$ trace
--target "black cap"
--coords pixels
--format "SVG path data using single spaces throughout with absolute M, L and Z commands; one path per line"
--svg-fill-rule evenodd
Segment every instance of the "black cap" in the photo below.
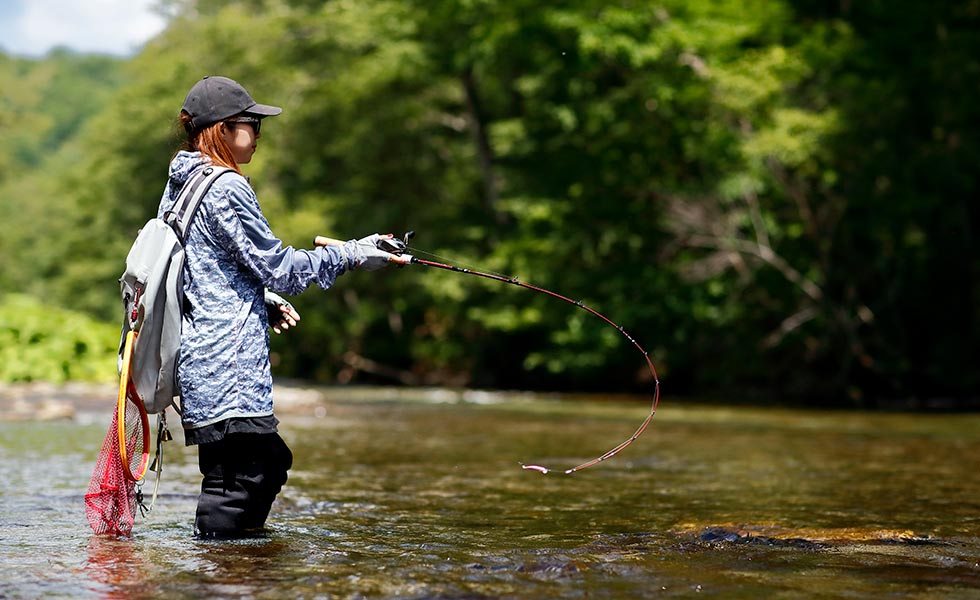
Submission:
M 190 124 L 191 129 L 198 130 L 233 116 L 243 113 L 259 117 L 276 116 L 282 112 L 282 108 L 256 103 L 242 85 L 228 78 L 217 76 L 206 76 L 192 87 L 185 99 L 182 109 L 192 117 Z

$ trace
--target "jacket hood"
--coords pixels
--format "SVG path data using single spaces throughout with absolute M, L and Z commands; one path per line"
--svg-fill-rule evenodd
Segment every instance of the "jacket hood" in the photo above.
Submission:
M 169 167 L 169 177 L 171 182 L 177 186 L 183 186 L 195 169 L 202 165 L 210 163 L 210 159 L 203 156 L 200 152 L 180 151 L 172 160 Z

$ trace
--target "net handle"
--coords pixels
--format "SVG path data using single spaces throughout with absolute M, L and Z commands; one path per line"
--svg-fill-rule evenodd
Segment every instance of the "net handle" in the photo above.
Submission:
M 127 332 L 122 363 L 120 373 L 120 383 L 117 401 L 117 427 L 120 457 L 123 467 L 124 474 L 129 481 L 140 482 L 145 475 L 149 459 L 149 439 L 147 434 L 149 430 L 148 416 L 131 379 L 130 373 L 133 349 L 137 334 L 133 329 Z M 139 412 L 143 434 L 143 441 L 142 456 L 136 473 L 132 472 L 127 442 L 126 417 L 127 402 L 132 402 Z

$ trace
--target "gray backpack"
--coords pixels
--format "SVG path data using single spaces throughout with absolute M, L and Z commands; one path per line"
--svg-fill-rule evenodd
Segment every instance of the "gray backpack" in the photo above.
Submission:
M 163 217 L 150 219 L 140 231 L 126 258 L 126 268 L 119 281 L 124 312 L 119 353 L 119 367 L 121 372 L 123 350 L 127 333 L 131 330 L 136 332 L 130 374 L 133 384 L 148 413 L 161 413 L 174 404 L 174 397 L 180 395 L 176 380 L 176 365 L 180 342 L 183 300 L 183 284 L 184 244 L 189 226 L 202 200 L 216 179 L 232 169 L 208 166 L 193 173 L 184 185 L 174 206 Z

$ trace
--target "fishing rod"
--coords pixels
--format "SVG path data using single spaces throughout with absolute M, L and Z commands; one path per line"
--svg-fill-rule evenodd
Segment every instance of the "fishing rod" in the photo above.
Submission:
M 611 458 L 633 443 L 649 426 L 658 406 L 660 394 L 660 385 L 658 375 L 648 352 L 622 327 L 601 313 L 579 301 L 540 287 L 520 281 L 517 277 L 509 277 L 454 265 L 420 258 L 406 251 L 420 252 L 409 247 L 409 241 L 414 235 L 414 231 L 408 231 L 401 240 L 392 235 L 382 236 L 378 242 L 379 248 L 392 254 L 390 261 L 402 265 L 415 264 L 479 277 L 513 285 L 549 296 L 576 306 L 601 320 L 618 331 L 643 355 L 654 381 L 653 399 L 649 413 L 637 430 L 628 438 L 607 452 L 573 468 L 558 470 L 539 465 L 520 463 L 522 469 L 535 471 L 545 474 L 559 472 L 568 475 L 595 465 Z M 314 243 L 318 246 L 341 245 L 346 242 L 322 236 L 315 236 Z

